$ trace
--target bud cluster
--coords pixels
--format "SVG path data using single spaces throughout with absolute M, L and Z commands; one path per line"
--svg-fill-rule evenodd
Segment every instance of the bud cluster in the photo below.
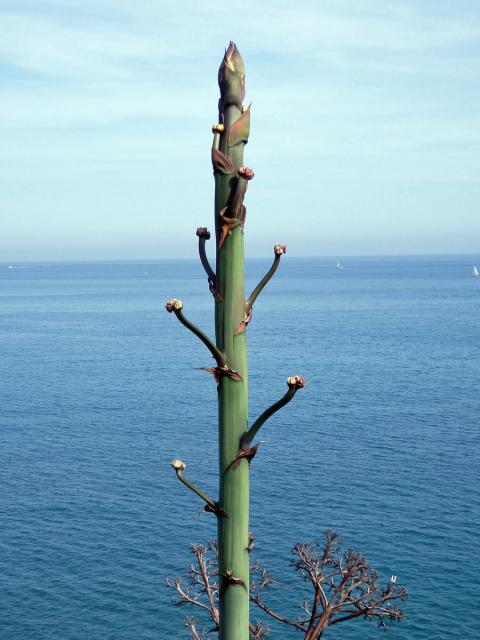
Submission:
M 210 239 L 211 235 L 207 228 L 205 227 L 198 227 L 196 231 L 196 235 L 200 238 L 206 238 L 207 240 Z
M 286 245 L 281 243 L 277 243 L 279 244 L 275 244 L 274 249 L 274 253 L 277 255 L 282 255 L 286 253 L 287 249 Z
M 247 180 L 251 180 L 254 176 L 254 172 L 252 168 L 243 166 L 238 169 L 238 173 L 239 175 Z
M 292 376 L 287 379 L 287 385 L 291 388 L 293 387 L 297 389 L 303 388 L 306 384 L 306 379 L 302 376 L 294 375 L 296 376 Z
M 183 304 L 181 300 L 177 299 L 171 299 L 165 303 L 165 307 L 168 312 L 171 313 L 174 311 L 179 311 L 183 309 Z
M 172 468 L 176 470 L 177 471 L 181 471 L 185 470 L 186 466 L 186 465 L 182 460 L 176 459 L 174 460 L 172 460 L 171 463 Z

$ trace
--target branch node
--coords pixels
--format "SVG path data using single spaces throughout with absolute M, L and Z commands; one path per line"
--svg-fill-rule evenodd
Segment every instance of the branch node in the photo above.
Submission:
M 245 332 L 246 329 L 252 318 L 252 315 L 253 311 L 251 308 L 247 314 L 246 312 L 244 319 L 240 322 L 239 326 L 235 329 L 234 334 L 235 335 L 237 335 Z
M 216 517 L 227 518 L 228 518 L 228 514 L 221 508 L 218 505 L 218 503 L 215 503 L 215 506 L 211 506 L 210 504 L 206 504 L 203 509 L 203 511 L 209 513 L 213 513 Z
M 246 459 L 249 465 L 250 465 L 253 458 L 254 458 L 261 443 L 260 442 L 247 449 L 240 449 L 236 456 L 230 463 L 225 470 L 226 473 L 230 468 L 234 468 L 238 467 L 238 465 L 241 459 Z
M 222 582 L 219 595 L 221 599 L 226 590 L 232 585 L 236 585 L 243 586 L 246 590 L 247 588 L 244 581 L 240 578 L 234 576 L 232 570 L 227 570 L 220 574 L 222 578 Z
M 220 384 L 222 377 L 227 377 L 235 381 L 241 381 L 242 379 L 239 373 L 226 365 L 222 367 L 218 366 L 216 367 L 200 367 L 199 370 L 204 370 L 211 374 L 214 378 L 218 386 Z

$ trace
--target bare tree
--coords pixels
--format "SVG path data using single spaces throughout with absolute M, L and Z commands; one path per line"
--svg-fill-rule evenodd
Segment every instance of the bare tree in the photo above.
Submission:
M 312 544 L 298 543 L 293 547 L 291 563 L 295 570 L 312 589 L 311 598 L 299 604 L 302 613 L 295 620 L 273 610 L 264 597 L 269 587 L 275 580 L 271 573 L 257 562 L 251 565 L 250 601 L 269 617 L 299 632 L 305 640 L 318 640 L 328 627 L 338 623 L 360 618 L 376 622 L 380 628 L 387 629 L 389 625 L 402 619 L 403 612 L 399 605 L 408 598 L 404 587 L 396 583 L 396 576 L 392 576 L 388 583 L 382 584 L 379 576 L 361 553 L 342 549 L 342 538 L 335 532 L 326 530 L 322 541 L 318 540 Z M 166 584 L 176 592 L 175 603 L 179 606 L 190 606 L 202 609 L 206 617 L 214 625 L 209 631 L 218 631 L 219 614 L 218 605 L 219 598 L 217 553 L 216 544 L 212 541 L 207 545 L 190 545 L 194 560 L 190 566 L 185 587 L 180 576 Z M 207 630 L 200 626 L 197 618 L 187 618 L 185 624 L 193 640 L 202 639 Z M 263 640 L 271 632 L 262 622 L 250 623 L 250 640 Z
M 218 560 L 217 545 L 215 541 L 210 541 L 207 545 L 195 544 L 190 545 L 191 552 L 194 556 L 194 560 L 189 567 L 186 580 L 179 576 L 172 580 L 167 580 L 166 585 L 175 591 L 174 603 L 178 606 L 193 606 L 204 610 L 209 615 L 205 616 L 212 621 L 214 625 L 212 631 L 219 631 L 219 612 L 218 603 L 219 599 L 218 574 Z M 188 616 L 185 621 L 185 626 L 191 631 L 191 637 L 195 640 L 203 637 L 204 631 L 199 625 L 198 619 Z

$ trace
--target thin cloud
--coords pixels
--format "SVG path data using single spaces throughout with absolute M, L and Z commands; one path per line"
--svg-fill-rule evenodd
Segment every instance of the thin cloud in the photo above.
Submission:
M 151 234 L 158 211 L 182 211 L 182 226 L 196 226 L 197 197 L 210 198 L 208 147 L 218 93 L 215 76 L 222 50 L 230 38 L 238 41 L 248 68 L 247 99 L 253 98 L 252 136 L 245 157 L 254 158 L 258 181 L 249 192 L 249 211 L 274 209 L 283 236 L 304 234 L 290 209 L 300 207 L 305 226 L 314 229 L 320 219 L 312 204 L 321 201 L 323 233 L 337 242 L 355 213 L 367 228 L 381 229 L 385 239 L 402 237 L 402 220 L 421 218 L 423 230 L 432 222 L 451 236 L 456 230 L 450 209 L 461 207 L 464 238 L 480 233 L 477 210 L 480 131 L 477 102 L 480 25 L 477 3 L 398 2 L 365 0 L 244 1 L 233 16 L 229 6 L 209 0 L 154 3 L 146 0 L 45 0 L 40 7 L 26 0 L 2 3 L 0 55 L 4 79 L 0 88 L 0 153 L 6 185 L 0 197 L 0 210 L 16 212 L 35 238 L 49 235 L 60 240 L 67 232 L 100 246 L 114 206 L 119 248 L 127 245 L 135 224 L 138 228 L 137 248 Z M 200 167 L 188 189 L 179 191 L 172 179 L 188 165 Z M 257 236 L 268 233 L 268 216 L 257 219 Z M 9 250 L 15 250 L 15 217 L 10 220 Z M 61 223 L 64 210 L 69 210 L 69 224 Z

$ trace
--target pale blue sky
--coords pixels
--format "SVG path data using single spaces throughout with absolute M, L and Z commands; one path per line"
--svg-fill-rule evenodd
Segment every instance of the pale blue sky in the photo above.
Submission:
M 209 154 L 218 93 L 215 74 L 229 39 L 236 41 L 247 67 L 247 102 L 253 101 L 251 135 L 245 160 L 257 172 L 247 194 L 247 255 L 270 255 L 274 241 L 287 242 L 290 256 L 461 252 L 480 253 L 480 111 L 480 5 L 477 1 L 380 0 L 244 1 L 232 5 L 216 1 L 76 0 L 0 0 L 0 147 L 1 169 L 0 208 L 0 261 L 185 257 L 195 256 L 195 227 L 212 225 L 213 182 Z

